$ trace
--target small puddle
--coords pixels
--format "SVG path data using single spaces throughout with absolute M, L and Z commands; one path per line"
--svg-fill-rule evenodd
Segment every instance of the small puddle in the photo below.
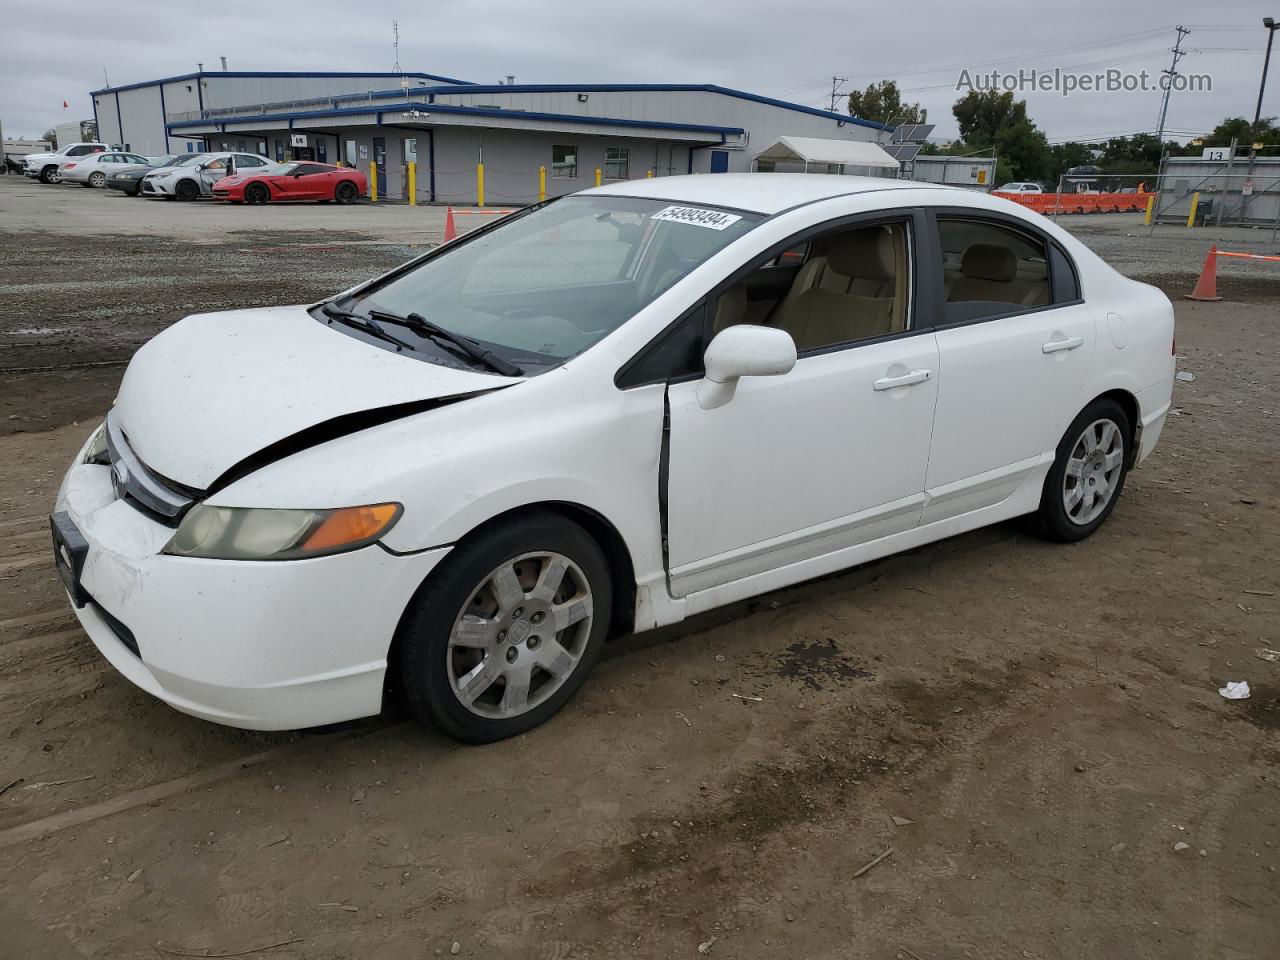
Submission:
M 807 687 L 814 690 L 821 690 L 823 681 L 837 682 L 855 679 L 870 679 L 874 677 L 871 672 L 861 668 L 840 651 L 833 639 L 829 639 L 824 642 L 794 643 L 778 659 L 778 675 L 785 678 L 799 680 Z

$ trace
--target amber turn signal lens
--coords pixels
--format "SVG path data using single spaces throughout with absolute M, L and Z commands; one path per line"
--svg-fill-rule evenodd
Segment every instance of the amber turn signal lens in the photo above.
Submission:
M 400 504 L 387 503 L 378 505 L 344 508 L 333 511 L 310 535 L 302 545 L 303 551 L 329 551 L 346 545 L 373 540 L 390 527 L 400 513 Z

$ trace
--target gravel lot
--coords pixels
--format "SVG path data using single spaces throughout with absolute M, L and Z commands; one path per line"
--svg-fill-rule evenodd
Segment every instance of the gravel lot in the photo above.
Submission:
M 390 714 L 336 731 L 275 735 L 226 730 L 177 714 L 134 689 L 103 662 L 77 627 L 47 557 L 46 514 L 67 461 L 108 405 L 131 350 L 187 312 L 314 299 L 399 262 L 438 237 L 443 211 L 408 207 L 221 208 L 160 203 L 0 179 L 0 710 L 0 924 L 6 956 L 28 958 L 238 955 L 290 958 L 475 957 L 604 957 L 1113 958 L 1274 958 L 1280 928 L 1280 665 L 1257 654 L 1280 647 L 1280 358 L 1280 272 L 1223 263 L 1223 304 L 1177 303 L 1180 366 L 1196 378 L 1177 385 L 1176 410 L 1156 455 L 1131 476 L 1114 518 L 1090 541 L 1069 547 L 1047 545 L 1006 524 L 716 612 L 692 624 L 615 642 L 581 697 L 545 728 L 490 748 L 461 748 Z M 1179 295 L 1189 289 L 1208 243 L 1270 253 L 1267 232 L 1158 230 L 1153 242 L 1115 215 L 1062 220 L 1122 269 Z M 1228 704 L 1216 687 L 1245 678 L 1252 699 Z

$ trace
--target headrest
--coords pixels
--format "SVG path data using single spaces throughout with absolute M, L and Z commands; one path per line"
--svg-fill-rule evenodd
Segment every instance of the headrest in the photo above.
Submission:
M 1015 279 L 1017 268 L 1016 256 L 1010 248 L 996 244 L 974 243 L 967 248 L 962 257 L 960 270 L 963 276 L 974 279 L 997 282 L 1008 282 Z
M 830 269 L 841 275 L 862 279 L 881 280 L 892 279 L 896 273 L 896 251 L 892 233 L 885 228 L 877 227 L 852 231 L 838 235 L 829 242 L 826 252 L 827 264 Z

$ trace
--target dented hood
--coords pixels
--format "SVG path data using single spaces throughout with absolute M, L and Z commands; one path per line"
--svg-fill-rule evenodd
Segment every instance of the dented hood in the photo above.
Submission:
M 267 308 L 190 316 L 156 336 L 136 353 L 125 373 L 113 412 L 134 452 L 155 473 L 197 490 L 207 490 L 221 476 L 272 445 L 299 436 L 318 436 L 325 432 L 321 425 L 360 427 L 357 415 L 508 386 L 513 380 L 483 372 L 456 369 L 407 355 L 392 353 L 317 321 L 302 307 Z M 404 406 L 405 414 L 422 406 Z

